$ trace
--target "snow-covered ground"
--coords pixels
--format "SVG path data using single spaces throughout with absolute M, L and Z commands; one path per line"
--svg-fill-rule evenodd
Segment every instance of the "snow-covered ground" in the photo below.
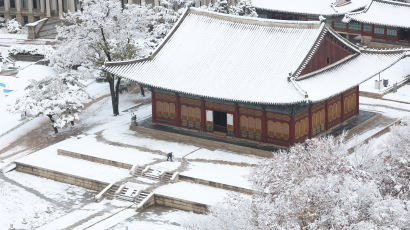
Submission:
M 360 109 L 363 110 L 370 111 L 383 114 L 384 115 L 393 118 L 401 118 L 409 115 L 410 109 L 410 104 L 406 104 L 402 103 L 383 100 L 376 99 L 365 97 L 360 97 L 359 99 L 360 105 Z M 410 99 L 407 99 L 408 102 L 410 102 Z M 387 94 L 390 95 L 392 94 Z
M 251 189 L 251 184 L 249 180 L 249 175 L 251 174 L 253 167 L 245 167 L 229 165 L 221 164 L 208 163 L 196 162 L 190 162 L 187 170 L 180 174 L 186 176 L 220 183 L 235 186 L 244 188 Z
M 396 93 L 390 93 L 382 97 L 385 99 L 389 99 L 392 100 L 401 101 L 405 102 L 410 103 L 410 83 L 399 88 Z
M 261 157 L 246 155 L 245 154 L 241 155 L 236 153 L 229 152 L 222 150 L 218 150 L 220 149 L 214 150 L 204 149 L 202 148 L 190 154 L 185 158 L 190 159 L 201 159 L 205 160 L 222 161 L 239 163 L 256 164 L 257 164 L 264 159 Z
M 200 214 L 196 214 L 191 212 L 187 212 L 179 210 L 160 207 L 155 207 L 147 209 L 144 213 L 139 213 L 120 222 L 114 226 L 108 229 L 113 230 L 121 230 L 125 229 L 136 230 L 140 229 L 147 230 L 157 230 L 161 229 L 168 230 L 180 230 L 185 229 L 181 225 L 188 222 L 188 220 Z
M 126 131 L 128 132 L 118 134 L 118 133 L 113 134 L 112 130 L 107 130 L 103 132 L 103 137 L 111 141 L 118 142 L 130 145 L 140 146 L 154 150 L 165 152 L 165 153 L 172 152 L 174 157 L 179 158 L 184 156 L 198 149 L 198 147 L 191 145 L 184 144 L 180 143 L 160 140 L 144 137 L 135 138 L 135 133 L 131 131 Z
M 97 141 L 95 136 L 91 135 L 86 137 L 78 138 L 73 138 L 65 141 L 59 145 L 61 149 L 90 156 L 123 163 L 134 165 L 145 165 L 151 163 L 160 158 L 160 157 L 148 152 L 141 151 L 137 149 L 116 146 L 105 143 L 99 142 Z
M 1 196 L 0 215 L 0 229 L 7 229 L 12 223 L 16 229 L 27 229 L 36 228 L 45 224 L 73 210 L 78 208 L 87 203 L 92 202 L 93 192 L 79 187 L 42 178 L 13 171 L 4 175 L 0 174 L 0 192 Z M 22 224 L 24 218 L 27 223 Z M 37 212 L 38 218 L 35 218 Z M 51 212 L 47 212 L 48 208 Z
M 107 183 L 109 184 L 120 180 L 130 175 L 129 174 L 128 170 L 115 167 L 82 160 L 77 159 L 60 155 L 57 154 L 57 148 L 60 148 L 59 144 L 51 146 L 37 152 L 16 160 L 16 162 L 24 164 L 31 165 L 41 168 L 60 172 L 71 175 Z
M 230 191 L 218 188 L 211 187 L 203 185 L 186 182 L 177 182 L 177 183 L 165 185 L 158 188 L 154 191 L 157 194 L 189 201 L 209 205 L 214 205 L 218 203 L 222 202 L 226 199 L 228 195 L 234 193 Z M 241 195 L 245 197 L 249 195 L 247 195 Z
M 377 75 L 366 81 L 361 84 L 360 85 L 360 91 L 371 92 L 371 93 L 382 94 L 384 93 L 393 86 L 393 84 L 397 83 L 399 84 L 409 78 L 410 74 L 410 70 L 408 67 L 410 63 L 410 58 L 404 58 L 392 67 L 385 71 L 384 71 L 379 75 Z M 382 81 L 380 85 L 380 89 L 376 88 L 376 84 L 375 81 L 378 80 L 382 80 L 380 81 L 387 80 L 388 80 L 388 84 L 385 88 Z

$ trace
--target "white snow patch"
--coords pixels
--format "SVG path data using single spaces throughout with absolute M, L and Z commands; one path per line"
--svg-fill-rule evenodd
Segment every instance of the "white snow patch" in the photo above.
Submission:
M 153 193 L 166 196 L 189 201 L 203 204 L 208 205 L 214 205 L 225 200 L 229 193 L 234 193 L 227 190 L 212 187 L 199 184 L 195 184 L 187 182 L 177 182 L 179 183 L 170 184 L 157 188 Z
M 248 177 L 251 173 L 253 169 L 252 167 L 244 167 L 236 166 L 221 164 L 205 163 L 199 162 L 190 162 L 186 171 L 179 174 L 182 175 L 214 182 L 235 186 L 244 188 L 251 189 L 251 184 Z
M 79 139 L 75 138 L 72 138 L 61 143 L 61 149 L 94 157 L 105 159 L 107 160 L 120 162 L 133 165 L 143 165 L 151 163 L 156 160 L 161 158 L 158 155 L 132 148 L 122 147 L 111 145 L 106 143 L 98 142 L 95 136 L 87 136 Z
M 108 184 L 122 179 L 129 176 L 128 170 L 106 165 L 96 163 L 59 155 L 57 153 L 57 148 L 60 148 L 59 144 L 57 144 L 16 160 L 16 162 L 46 169 L 84 178 L 86 178 L 102 182 L 108 183 Z
M 239 163 L 258 164 L 261 160 L 262 162 L 263 158 L 255 156 L 248 155 L 230 152 L 225 151 L 217 149 L 217 150 L 200 149 L 200 150 L 194 152 L 186 157 L 188 159 L 194 159 L 213 160 Z

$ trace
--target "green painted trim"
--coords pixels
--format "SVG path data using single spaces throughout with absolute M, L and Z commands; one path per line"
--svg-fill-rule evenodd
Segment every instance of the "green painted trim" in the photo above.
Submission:
M 160 89 L 155 88 L 154 87 L 153 92 L 164 93 L 162 94 L 176 95 L 174 92 Z
M 235 106 L 235 103 L 234 102 L 230 102 L 223 100 L 217 99 L 207 98 L 206 97 L 205 102 L 212 102 L 222 104 Z
M 238 106 L 246 108 L 254 109 L 259 110 L 263 110 L 263 107 L 261 106 L 250 104 L 244 104 L 240 103 L 239 105 L 238 103 Z

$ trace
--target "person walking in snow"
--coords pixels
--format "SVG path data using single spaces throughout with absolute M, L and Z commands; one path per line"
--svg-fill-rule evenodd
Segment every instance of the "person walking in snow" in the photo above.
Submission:
M 171 151 L 170 153 L 167 154 L 167 162 L 169 159 L 172 163 L 173 159 L 172 161 L 173 156 Z

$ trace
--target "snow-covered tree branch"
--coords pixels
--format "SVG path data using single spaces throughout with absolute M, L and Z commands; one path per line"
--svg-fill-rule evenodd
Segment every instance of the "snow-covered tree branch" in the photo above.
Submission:
M 353 155 L 349 155 L 343 138 L 326 137 L 309 140 L 304 144 L 299 144 L 286 151 L 276 151 L 271 159 L 263 162 L 252 175 L 255 190 L 260 192 L 253 194 L 251 202 L 244 200 L 224 203 L 212 208 L 209 216 L 196 220 L 199 224 L 192 223 L 187 224 L 187 228 L 201 230 L 212 229 L 208 223 L 212 223 L 214 229 L 227 229 L 226 226 L 232 226 L 228 229 L 381 229 L 406 229 L 410 224 L 410 150 L 410 118 L 405 118 L 399 125 L 392 128 L 383 148 L 374 153 L 374 149 L 366 144 L 357 149 Z M 243 206 L 238 211 L 238 204 L 248 204 Z
M 177 12 L 165 8 L 161 6 L 157 7 L 135 5 L 137 4 L 127 5 L 123 8 L 120 0 L 84 0 L 82 4 L 82 10 L 74 13 L 68 13 L 64 18 L 64 25 L 58 28 L 58 39 L 62 41 L 56 52 L 50 59 L 51 66 L 64 70 L 81 66 L 94 70 L 101 70 L 105 61 L 116 61 L 147 57 L 167 33 L 179 16 Z M 100 71 L 97 77 L 105 79 L 109 84 L 112 99 L 113 111 L 114 115 L 118 115 L 119 89 L 122 79 L 105 72 Z
M 243 16 L 256 17 L 258 16 L 255 8 L 252 4 L 252 0 L 242 0 L 238 1 L 238 3 L 234 5 L 228 4 L 228 0 L 216 0 L 215 3 L 203 7 L 208 10 L 211 11 L 228 14 Z
M 76 77 L 77 75 L 69 72 L 55 76 L 47 77 L 38 81 L 33 80 L 30 85 L 26 89 L 24 95 L 16 99 L 14 106 L 10 108 L 14 112 L 20 113 L 22 117 L 33 118 L 41 116 L 47 116 L 50 120 L 56 133 L 58 132 L 58 128 L 62 128 L 68 124 L 74 125 L 74 121 L 79 119 L 79 115 L 83 108 L 83 104 L 88 98 L 87 93 L 83 90 L 83 86 Z

